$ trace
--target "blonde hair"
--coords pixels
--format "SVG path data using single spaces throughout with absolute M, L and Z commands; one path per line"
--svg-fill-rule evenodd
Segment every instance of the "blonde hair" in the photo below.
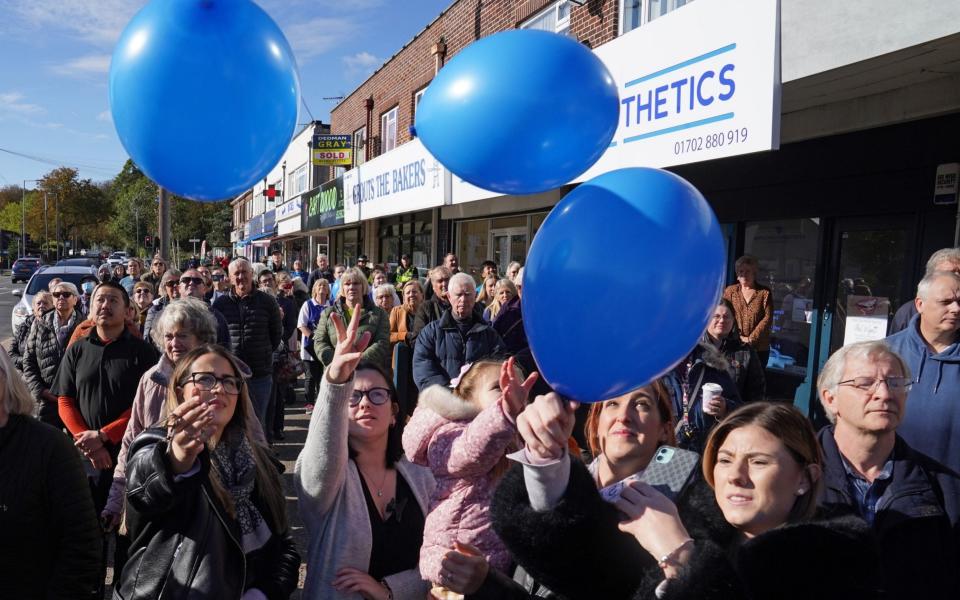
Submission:
M 501 289 L 505 288 L 510 291 L 512 295 L 511 300 L 519 295 L 516 284 L 508 278 L 499 279 L 495 287 L 494 294 L 494 298 L 488 306 L 490 313 L 490 320 L 493 321 L 497 316 L 503 307 L 499 299 L 499 294 Z
M 0 392 L 4 408 L 8 415 L 31 415 L 34 407 L 34 401 L 21 375 L 15 368 L 6 350 L 0 347 Z
M 361 297 L 369 294 L 369 284 L 366 277 L 360 269 L 356 267 L 351 267 L 353 268 L 346 269 L 340 278 L 340 286 L 338 292 L 338 298 L 342 297 L 345 298 L 345 288 L 344 284 L 348 281 L 354 280 L 361 283 Z
M 497 274 L 490 275 L 481 282 L 480 291 L 477 297 L 477 302 L 482 302 L 486 305 L 488 305 L 492 302 L 494 298 L 487 295 L 487 283 L 491 281 L 496 282 L 500 279 Z
M 319 289 L 324 288 L 326 291 L 327 301 L 331 293 L 330 284 L 326 279 L 322 278 L 318 278 L 314 283 L 312 287 L 311 294 L 311 299 L 318 294 Z
M 472 363 L 463 375 L 453 391 L 456 396 L 479 406 L 476 399 L 476 390 L 484 375 L 492 371 L 494 376 L 499 378 L 499 372 L 504 360 L 489 358 L 485 358 Z M 509 469 L 509 461 L 505 454 L 521 449 L 519 439 L 515 439 L 509 446 L 507 451 L 490 472 L 494 479 L 498 479 Z M 524 374 L 518 365 L 514 365 L 522 378 Z

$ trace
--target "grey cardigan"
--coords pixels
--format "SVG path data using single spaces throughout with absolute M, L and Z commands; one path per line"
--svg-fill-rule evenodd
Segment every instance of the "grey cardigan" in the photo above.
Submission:
M 304 599 L 362 600 L 361 594 L 340 592 L 331 585 L 338 571 L 345 567 L 352 567 L 367 573 L 372 549 L 372 535 L 370 520 L 358 470 L 353 460 L 348 458 L 348 402 L 353 390 L 353 380 L 343 384 L 332 384 L 323 376 L 304 447 L 296 461 L 295 478 L 300 512 L 308 534 L 307 571 L 303 594 Z M 436 483 L 428 469 L 417 466 L 402 458 L 396 464 L 397 471 L 409 485 L 425 517 L 429 510 L 429 497 Z M 429 590 L 429 583 L 422 580 L 418 569 L 414 568 L 385 577 L 396 600 L 424 600 Z

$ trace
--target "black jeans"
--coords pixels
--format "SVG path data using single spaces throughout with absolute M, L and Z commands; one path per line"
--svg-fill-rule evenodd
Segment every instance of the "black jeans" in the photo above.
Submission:
M 323 366 L 319 361 L 311 360 L 309 361 L 304 361 L 308 368 L 307 377 L 305 384 L 305 404 L 314 404 L 318 394 L 321 380 L 323 373 Z

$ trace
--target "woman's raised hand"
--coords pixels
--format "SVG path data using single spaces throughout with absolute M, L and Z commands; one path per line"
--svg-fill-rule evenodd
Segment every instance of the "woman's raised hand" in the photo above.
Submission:
M 574 411 L 579 406 L 577 402 L 567 400 L 555 393 L 537 396 L 533 402 L 524 409 L 517 419 L 518 430 L 524 441 L 527 453 L 533 460 L 555 460 L 561 458 L 566 450 L 569 438 L 573 430 L 575 419 Z
M 334 356 L 326 370 L 326 377 L 329 382 L 337 384 L 345 383 L 352 377 L 353 373 L 372 337 L 371 331 L 365 332 L 358 338 L 357 334 L 362 309 L 358 306 L 354 309 L 349 325 L 345 327 L 340 315 L 335 312 L 331 312 L 330 317 L 334 324 L 337 332 L 337 343 L 334 352 Z
M 626 518 L 619 525 L 620 530 L 633 535 L 637 540 L 653 557 L 658 559 L 678 549 L 690 537 L 679 517 L 675 503 L 647 483 L 634 480 L 624 485 L 620 496 L 615 505 Z
M 182 474 L 188 471 L 193 465 L 196 458 L 204 448 L 207 440 L 213 432 L 213 425 L 214 409 L 197 397 L 193 397 L 186 400 L 175 408 L 168 419 L 168 431 L 167 438 L 169 442 L 168 454 L 175 474 Z
M 530 392 L 538 377 L 538 373 L 534 371 L 522 382 L 518 379 L 514 356 L 510 358 L 501 365 L 500 378 L 500 387 L 504 403 L 504 407 L 512 417 L 516 417 L 525 409 Z

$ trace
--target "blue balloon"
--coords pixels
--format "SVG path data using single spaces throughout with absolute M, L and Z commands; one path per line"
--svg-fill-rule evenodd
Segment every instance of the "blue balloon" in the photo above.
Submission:
M 209 201 L 233 197 L 259 181 L 279 162 L 294 133 L 300 100 L 300 83 L 293 52 L 278 26 L 260 7 L 248 0 L 152 0 L 129 22 L 113 53 L 109 78 L 109 95 L 113 120 L 122 144 L 135 163 L 157 184 L 179 195 Z
M 564 184 L 585 172 L 606 151 L 616 130 L 620 103 L 615 81 L 601 60 L 582 44 L 569 37 L 538 30 L 519 29 L 498 33 L 474 42 L 454 57 L 438 74 L 423 94 L 416 112 L 416 134 L 436 159 L 459 177 L 480 187 L 506 194 L 528 194 L 548 190 Z
M 721 293 L 724 278 L 725 248 L 720 227 L 714 213 L 697 189 L 679 176 L 659 169 L 629 168 L 606 173 L 577 186 L 556 205 L 538 230 L 524 267 L 522 306 L 526 334 L 540 373 L 557 392 L 582 402 L 595 402 L 626 394 L 665 373 L 690 352 L 704 332 Z

